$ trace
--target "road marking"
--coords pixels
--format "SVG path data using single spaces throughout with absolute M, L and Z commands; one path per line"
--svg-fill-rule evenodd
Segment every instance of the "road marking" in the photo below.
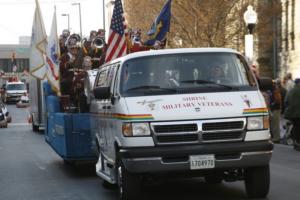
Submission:
M 26 126 L 31 124 L 28 123 L 10 123 L 7 125 L 12 126 Z

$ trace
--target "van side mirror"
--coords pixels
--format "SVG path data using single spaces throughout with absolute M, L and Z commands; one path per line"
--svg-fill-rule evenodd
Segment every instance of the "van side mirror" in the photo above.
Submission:
M 110 87 L 97 87 L 93 89 L 93 92 L 96 99 L 108 99 L 110 96 Z
M 261 91 L 265 91 L 272 90 L 273 84 L 272 79 L 267 77 L 262 77 L 258 79 L 259 87 L 259 88 Z

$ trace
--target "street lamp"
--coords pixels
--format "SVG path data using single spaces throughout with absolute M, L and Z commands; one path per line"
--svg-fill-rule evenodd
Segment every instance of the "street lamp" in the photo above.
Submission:
M 79 3 L 73 3 L 71 4 L 75 6 L 78 5 L 79 9 L 79 15 L 80 29 L 80 36 L 82 40 L 82 28 L 81 15 L 81 4 Z
M 252 34 L 254 28 L 257 23 L 257 13 L 254 11 L 252 6 L 250 4 L 247 8 L 247 10 L 244 14 L 244 20 L 247 26 L 249 33 L 250 34 Z
M 245 55 L 252 66 L 253 63 L 253 48 L 254 44 L 253 39 L 253 30 L 255 26 L 257 23 L 257 13 L 254 11 L 252 6 L 250 4 L 247 8 L 247 10 L 244 14 L 244 20 L 247 26 L 248 32 L 249 33 L 245 35 Z
M 70 15 L 68 14 L 62 14 L 62 16 L 67 16 L 68 24 L 68 29 L 70 32 Z

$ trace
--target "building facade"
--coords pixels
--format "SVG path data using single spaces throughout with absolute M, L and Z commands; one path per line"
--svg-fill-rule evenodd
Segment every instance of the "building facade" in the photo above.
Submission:
M 29 58 L 29 45 L 19 44 L 15 44 L 17 45 L 0 45 L 0 86 L 8 80 L 8 78 L 12 76 L 17 77 L 22 81 L 24 82 L 28 82 Z
M 0 70 L 1 70 L 6 73 L 19 72 L 24 72 L 24 69 L 28 71 L 29 67 L 29 45 L 20 45 L 16 44 L 18 45 L 0 45 Z
M 283 77 L 286 73 L 291 72 L 294 78 L 300 78 L 300 0 L 281 0 L 282 4 L 282 33 L 281 31 L 282 39 L 280 57 L 281 65 L 281 69 L 279 73 L 280 77 Z

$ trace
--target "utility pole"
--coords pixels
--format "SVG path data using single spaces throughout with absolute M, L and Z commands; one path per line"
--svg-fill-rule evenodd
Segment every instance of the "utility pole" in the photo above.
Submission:
M 102 0 L 103 6 L 102 4 L 103 8 L 103 28 L 106 32 L 105 27 L 106 27 L 105 24 L 106 26 L 105 21 L 105 0 Z
M 62 16 L 66 16 L 68 21 L 68 29 L 70 32 L 70 15 L 68 14 L 62 14 Z
M 78 5 L 79 9 L 79 16 L 80 30 L 80 34 L 81 40 L 83 36 L 82 33 L 82 28 L 81 15 L 81 7 L 80 3 L 72 3 L 72 5 L 76 6 L 74 5 Z

